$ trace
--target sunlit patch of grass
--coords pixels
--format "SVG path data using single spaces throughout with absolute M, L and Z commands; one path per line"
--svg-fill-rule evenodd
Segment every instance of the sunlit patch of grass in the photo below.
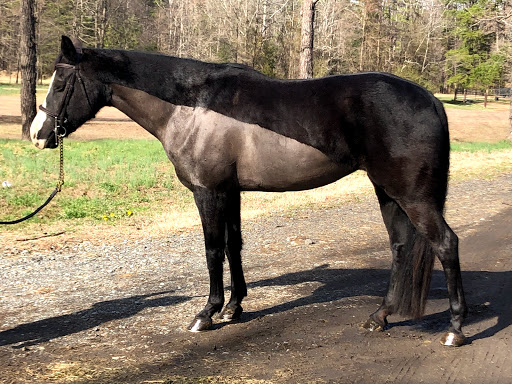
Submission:
M 459 142 L 451 144 L 452 153 L 451 154 L 451 160 L 450 173 L 452 181 L 458 181 L 473 178 L 478 178 L 489 179 L 494 178 L 504 173 L 512 172 L 512 141 L 504 141 L 493 143 L 479 142 L 475 143 L 469 142 Z
M 452 151 L 457 152 L 467 152 L 474 153 L 478 152 L 483 153 L 488 153 L 500 151 L 508 150 L 512 149 L 512 141 L 504 140 L 497 142 L 493 143 L 481 142 L 456 142 L 451 144 Z
M 85 367 L 83 363 L 77 362 L 58 362 L 51 364 L 48 368 L 48 374 L 46 375 L 48 380 L 56 382 L 72 382 L 78 380 L 91 380 L 98 377 L 97 370 L 90 367 Z
M 11 95 L 18 95 L 20 94 L 21 86 L 20 84 L 12 83 L 0 83 L 0 96 Z M 45 84 L 41 85 L 37 85 L 36 89 L 36 93 L 42 95 L 47 93 L 48 89 L 48 84 Z
M 493 96 L 488 96 L 487 105 L 485 106 L 484 96 L 480 95 L 476 96 L 473 94 L 468 94 L 465 102 L 463 99 L 463 95 L 459 94 L 457 100 L 453 99 L 454 95 L 446 95 L 448 94 L 441 95 L 437 94 L 436 97 L 443 102 L 444 107 L 448 109 L 476 110 L 481 110 L 481 111 L 497 109 L 507 108 L 510 102 L 509 99 L 501 98 L 496 101 Z
M 487 152 L 487 150 L 474 152 L 468 151 L 456 152 L 452 152 L 451 158 L 450 175 L 452 181 L 460 181 L 472 178 L 491 179 L 506 173 L 512 172 L 512 149 L 497 151 L 499 150 Z

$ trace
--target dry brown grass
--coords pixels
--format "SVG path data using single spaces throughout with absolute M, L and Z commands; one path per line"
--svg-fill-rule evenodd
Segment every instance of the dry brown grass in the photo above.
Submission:
M 41 370 L 39 366 L 36 370 L 31 371 L 31 369 L 27 368 L 35 383 L 83 383 L 98 382 L 101 378 L 101 382 L 108 382 L 108 378 L 113 377 L 121 373 L 120 369 L 116 369 L 93 366 L 93 365 L 79 361 L 63 361 L 61 362 L 54 362 L 47 365 Z
M 215 376 L 195 377 L 173 376 L 164 380 L 148 381 L 143 383 L 179 384 L 268 384 L 272 383 L 271 381 L 254 379 L 247 377 L 221 377 Z
M 495 142 L 506 139 L 510 132 L 510 128 L 508 119 L 509 111 L 502 103 L 498 106 L 491 106 L 486 110 L 476 110 L 446 109 L 448 117 L 450 129 L 450 138 L 455 141 L 478 142 Z
M 45 383 L 108 383 L 117 384 L 122 383 L 115 377 L 122 377 L 123 373 L 123 369 L 106 368 L 103 366 L 96 366 L 80 361 L 68 361 L 64 362 L 53 362 L 41 369 L 28 372 L 32 375 L 34 382 Z M 174 376 L 165 377 L 158 379 L 149 379 L 140 382 L 147 384 L 269 384 L 272 382 L 265 380 L 260 380 L 245 376 L 235 377 L 205 376 L 197 377 Z M 320 381 L 312 382 L 308 380 L 307 384 L 319 384 Z
M 495 178 L 502 174 L 512 172 L 512 150 L 504 150 L 489 153 L 481 152 L 469 153 L 471 152 L 460 152 L 452 153 L 451 160 L 450 174 L 452 183 L 473 178 L 488 179 Z
M 16 79 L 16 73 L 8 73 L 7 71 L 3 70 L 4 71 L 0 71 L 0 83 L 5 84 L 11 84 L 15 83 Z

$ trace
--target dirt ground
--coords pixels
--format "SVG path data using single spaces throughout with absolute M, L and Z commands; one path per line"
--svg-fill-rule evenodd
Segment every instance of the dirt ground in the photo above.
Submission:
M 390 259 L 387 238 L 375 197 L 331 209 L 274 216 L 244 222 L 244 267 L 249 288 L 241 322 L 232 324 L 216 323 L 212 331 L 199 334 L 188 333 L 185 328 L 207 299 L 208 284 L 200 227 L 157 237 L 147 233 L 110 235 L 107 243 L 98 235 L 77 239 L 65 235 L 16 244 L 3 244 L 0 274 L 0 384 L 48 383 L 435 383 L 510 383 L 512 375 L 512 173 L 493 180 L 468 180 L 451 185 L 447 205 L 447 220 L 459 236 L 463 280 L 470 312 L 464 328 L 468 341 L 462 348 L 445 348 L 438 342 L 448 325 L 449 313 L 443 274 L 436 265 L 427 311 L 423 319 L 415 322 L 392 315 L 386 332 L 369 333 L 359 327 L 377 307 L 386 288 Z M 116 125 L 135 134 L 141 130 L 106 110 L 98 122 L 84 127 L 82 133 L 90 138 L 104 136 L 105 129 L 97 126 L 107 124 L 117 134 Z M 0 101 L 0 137 L 5 135 L 7 124 L 3 97 Z M 451 133 L 465 139 L 463 130 Z M 490 142 L 502 134 L 494 132 Z

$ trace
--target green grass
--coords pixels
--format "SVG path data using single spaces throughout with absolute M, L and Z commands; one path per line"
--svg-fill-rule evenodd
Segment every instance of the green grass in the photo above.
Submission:
M 13 95 L 20 95 L 20 90 L 21 86 L 18 84 L 10 84 L 0 83 L 0 96 Z M 48 85 L 42 84 L 44 85 L 39 85 L 36 87 L 36 91 L 38 94 L 45 95 L 48 90 Z
M 20 87 L 19 85 L 9 84 L 0 84 L 0 96 L 11 95 L 19 95 L 20 93 Z
M 473 110 L 488 110 L 484 105 L 484 100 L 483 96 L 478 96 L 478 98 L 474 98 L 474 95 L 469 95 L 466 102 L 463 102 L 462 95 L 459 95 L 456 101 L 453 100 L 453 95 L 436 95 L 442 102 L 445 107 L 450 109 Z M 495 106 L 500 105 L 507 106 L 511 103 L 509 99 L 501 99 L 495 102 L 494 97 L 489 96 L 488 101 L 488 106 Z
M 455 152 L 469 152 L 474 153 L 478 152 L 489 153 L 499 151 L 508 150 L 512 149 L 512 141 L 503 140 L 499 142 L 494 143 L 480 142 L 461 142 L 451 143 L 451 150 Z
M 65 184 L 56 202 L 59 208 L 45 209 L 35 220 L 42 222 L 71 219 L 84 219 L 88 221 L 103 221 L 114 222 L 122 220 L 130 220 L 133 216 L 159 213 L 170 206 L 181 209 L 180 205 L 192 204 L 192 197 L 187 195 L 182 186 L 177 187 L 172 165 L 166 156 L 159 142 L 152 140 L 104 140 L 83 142 L 67 140 L 64 146 Z M 0 188 L 0 210 L 2 214 L 1 220 L 9 220 L 18 217 L 40 205 L 48 196 L 55 186 L 58 178 L 58 151 L 36 149 L 31 143 L 14 140 L 0 140 L 0 181 L 10 181 L 12 188 Z

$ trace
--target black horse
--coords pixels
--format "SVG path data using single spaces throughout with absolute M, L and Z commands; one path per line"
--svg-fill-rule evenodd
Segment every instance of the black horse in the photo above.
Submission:
M 181 182 L 192 191 L 202 220 L 210 285 L 209 301 L 188 327 L 193 332 L 211 328 L 213 315 L 219 312 L 222 320 L 237 320 L 242 312 L 241 303 L 247 292 L 241 261 L 240 191 L 282 191 L 310 189 L 335 181 L 359 169 L 365 170 L 374 186 L 389 235 L 393 259 L 388 291 L 379 309 L 371 315 L 364 327 L 373 330 L 383 330 L 387 324 L 387 316 L 393 313 L 414 317 L 422 315 L 427 298 L 435 255 L 441 261 L 446 277 L 451 313 L 451 327 L 442 340 L 443 344 L 459 346 L 465 342 L 461 327 L 467 312 L 462 285 L 458 253 L 458 239 L 443 218 L 449 166 L 449 137 L 447 120 L 442 104 L 430 93 L 416 84 L 388 74 L 372 73 L 338 76 L 309 80 L 280 80 L 269 78 L 245 66 L 234 64 L 217 64 L 153 54 L 117 50 L 83 49 L 64 36 L 48 95 L 31 127 L 31 139 L 40 149 L 57 147 L 56 137 L 70 134 L 91 118 L 104 106 L 115 106 L 156 137 L 162 144 Z M 228 259 L 231 275 L 231 297 L 224 310 L 223 263 L 226 255 Z

